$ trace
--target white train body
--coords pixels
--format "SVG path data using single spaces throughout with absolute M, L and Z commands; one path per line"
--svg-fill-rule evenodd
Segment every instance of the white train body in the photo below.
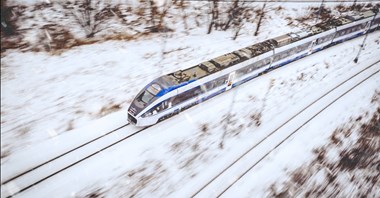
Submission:
M 344 17 L 331 19 L 331 20 L 318 24 L 308 29 L 297 32 L 284 35 L 223 55 L 190 68 L 165 75 L 158 78 L 146 86 L 136 97 L 129 108 L 128 115 L 129 122 L 139 126 L 149 126 L 168 118 L 190 107 L 241 84 L 250 80 L 259 75 L 284 65 L 331 46 L 373 31 L 379 30 L 380 20 L 380 16 L 371 11 L 359 13 L 350 13 Z

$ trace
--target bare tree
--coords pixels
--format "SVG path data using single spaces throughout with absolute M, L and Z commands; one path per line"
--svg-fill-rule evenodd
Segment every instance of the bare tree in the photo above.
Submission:
M 149 7 L 151 20 L 150 20 L 152 24 L 153 27 L 156 27 L 156 17 L 158 14 L 158 10 L 157 6 L 153 0 L 149 0 L 148 3 L 149 3 Z
M 235 32 L 233 38 L 231 39 L 236 40 L 243 25 L 244 24 L 240 22 L 238 26 L 235 28 Z
M 235 0 L 231 7 L 230 8 L 227 12 L 228 12 L 228 19 L 224 26 L 223 30 L 227 30 L 230 26 L 231 22 L 236 19 L 239 15 L 240 8 L 238 2 L 239 4 L 239 0 Z
M 105 21 L 114 15 L 111 9 L 111 5 L 107 3 L 104 3 L 100 0 L 81 0 L 73 2 L 68 1 L 61 4 L 65 9 L 69 11 L 76 20 L 76 21 L 83 29 L 85 33 L 87 38 L 90 38 L 101 31 L 102 31 L 108 28 L 104 25 Z
M 187 19 L 188 17 L 186 12 L 185 11 L 185 0 L 180 0 L 179 6 L 180 6 L 182 13 L 183 14 L 182 17 L 184 25 L 184 29 L 187 30 L 188 30 L 188 26 Z
M 234 29 L 234 35 L 232 39 L 234 40 L 238 37 L 239 33 L 245 22 L 247 22 L 248 19 L 251 18 L 250 11 L 252 11 L 252 9 L 246 6 L 245 7 L 245 2 L 240 3 L 240 0 L 235 0 L 228 11 L 228 18 L 226 22 L 225 21 L 223 30 L 225 30 L 225 31 L 231 27 Z
M 171 7 L 171 3 L 168 3 L 168 1 L 165 1 L 163 5 L 159 7 L 157 5 L 154 0 L 148 0 L 149 12 L 151 27 L 148 27 L 148 30 L 149 28 L 151 32 L 167 32 L 172 30 L 166 26 L 165 23 L 165 19 L 169 10 Z
M 219 0 L 212 0 L 211 17 L 211 21 L 210 21 L 208 29 L 207 34 L 210 34 L 212 30 L 212 29 L 214 26 L 217 27 L 217 21 L 219 17 L 219 11 L 218 6 Z
M 268 1 L 264 2 L 263 6 L 260 12 L 259 13 L 259 19 L 257 25 L 256 30 L 254 34 L 254 36 L 257 36 L 259 31 L 260 25 L 261 27 L 262 20 L 264 16 L 265 13 L 264 10 L 266 6 L 267 2 Z

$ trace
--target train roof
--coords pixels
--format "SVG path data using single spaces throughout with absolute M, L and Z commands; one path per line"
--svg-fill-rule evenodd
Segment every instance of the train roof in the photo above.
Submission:
M 271 50 L 276 46 L 277 46 L 277 42 L 273 40 L 268 40 L 263 42 L 246 47 L 217 57 L 208 61 L 206 61 L 195 66 L 188 68 L 184 70 L 180 70 L 173 73 L 168 74 L 163 77 L 172 86 L 178 85 L 182 83 L 198 79 L 221 70 L 223 69 L 244 61 L 255 56 L 262 54 Z
M 275 48 L 283 46 L 291 42 L 329 30 L 341 25 L 343 25 L 359 19 L 370 17 L 375 15 L 375 13 L 369 10 L 361 13 L 357 12 L 352 12 L 343 17 L 333 18 L 327 21 L 320 23 L 298 32 L 283 35 L 252 45 L 246 47 L 217 57 L 208 61 L 203 62 L 195 66 L 174 72 L 161 77 L 163 81 L 165 81 L 167 87 L 180 86 L 198 79 L 244 61 L 272 50 Z

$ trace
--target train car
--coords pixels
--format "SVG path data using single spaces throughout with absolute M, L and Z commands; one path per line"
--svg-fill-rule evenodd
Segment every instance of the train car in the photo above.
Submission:
M 252 79 L 271 70 L 279 67 L 328 47 L 362 35 L 370 31 L 374 31 L 379 29 L 380 17 L 372 11 L 366 11 L 364 12 L 352 12 L 343 17 L 335 18 L 300 31 L 280 36 L 228 53 L 184 70 L 180 70 L 160 77 L 154 80 L 144 87 L 137 95 L 131 104 L 128 110 L 128 118 L 129 122 L 137 126 L 147 126 L 155 124 L 199 103 Z

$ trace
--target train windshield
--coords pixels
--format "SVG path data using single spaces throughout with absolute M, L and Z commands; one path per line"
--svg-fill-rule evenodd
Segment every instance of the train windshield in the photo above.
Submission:
M 161 91 L 161 87 L 157 84 L 152 84 L 152 85 L 148 87 L 146 91 L 141 94 L 141 98 L 139 99 L 145 103 L 149 103 L 154 97 L 155 96 Z

